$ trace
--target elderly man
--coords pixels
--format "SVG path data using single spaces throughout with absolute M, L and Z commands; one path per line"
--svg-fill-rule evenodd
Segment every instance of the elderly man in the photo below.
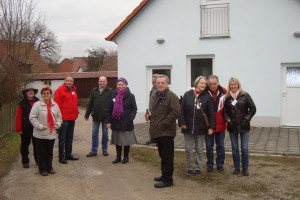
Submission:
M 214 104 L 216 123 L 216 129 L 213 135 L 206 135 L 205 141 L 206 141 L 207 170 L 208 172 L 212 172 L 213 171 L 214 159 L 214 155 L 213 150 L 214 144 L 216 141 L 216 149 L 217 157 L 216 159 L 217 171 L 221 172 L 224 171 L 223 165 L 224 165 L 225 156 L 224 139 L 225 137 L 226 123 L 223 118 L 222 114 L 224 105 L 225 97 L 227 90 L 219 85 L 219 80 L 218 76 L 214 75 L 210 75 L 208 78 L 208 86 L 206 89 L 211 96 L 213 100 Z
M 104 156 L 108 156 L 107 148 L 108 140 L 108 130 L 106 125 L 107 123 L 106 118 L 108 114 L 110 105 L 111 97 L 113 93 L 113 90 L 107 86 L 107 78 L 103 76 L 101 76 L 98 82 L 99 86 L 92 89 L 85 115 L 85 120 L 88 120 L 90 114 L 91 114 L 93 118 L 92 129 L 92 147 L 90 153 L 86 155 L 88 157 L 97 156 L 97 152 L 99 144 L 99 130 L 100 124 L 102 121 L 102 153 Z
M 64 84 L 57 89 L 54 95 L 54 100 L 58 105 L 60 109 L 62 116 L 63 122 L 60 129 L 59 138 L 59 162 L 63 164 L 68 164 L 67 160 L 78 160 L 79 158 L 72 156 L 72 147 L 74 131 L 75 121 L 77 118 L 79 113 L 78 106 L 78 97 L 76 92 L 76 88 L 73 84 L 74 80 L 72 76 L 67 76 L 64 81 Z
M 160 75 L 158 74 L 153 74 L 152 77 L 152 85 L 153 85 L 149 95 L 149 108 L 148 110 L 151 114 L 152 107 L 154 102 L 156 98 L 156 94 L 157 90 L 156 83 L 157 77 Z M 145 143 L 148 145 L 152 143 L 156 143 L 156 140 L 151 138 Z M 147 112 L 145 115 L 146 121 L 147 119 Z
M 159 182 L 153 185 L 155 188 L 159 188 L 168 187 L 173 185 L 173 177 L 172 179 L 174 168 L 174 138 L 176 135 L 176 121 L 180 115 L 180 106 L 178 97 L 171 91 L 168 87 L 169 80 L 167 76 L 163 75 L 159 75 L 156 82 L 157 90 L 156 94 L 156 98 L 153 104 L 152 111 L 150 114 L 151 116 L 149 134 L 150 132 L 150 137 L 156 139 L 160 158 L 161 158 L 161 169 L 162 175 L 159 177 L 155 177 L 154 180 Z

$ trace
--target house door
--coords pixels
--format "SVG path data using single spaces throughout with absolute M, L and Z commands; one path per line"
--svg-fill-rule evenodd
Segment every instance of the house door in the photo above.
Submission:
M 146 77 L 147 83 L 147 102 L 146 104 L 148 108 L 149 102 L 149 94 L 151 90 L 153 85 L 152 84 L 152 75 L 155 74 L 161 74 L 166 75 L 169 79 L 169 88 L 171 88 L 172 80 L 171 67 L 172 69 L 171 65 L 160 65 L 156 66 L 147 66 L 147 79 Z
M 300 93 L 300 63 L 296 64 L 287 64 L 282 67 L 282 87 L 283 85 L 282 92 L 282 113 L 281 122 L 282 126 L 300 126 Z

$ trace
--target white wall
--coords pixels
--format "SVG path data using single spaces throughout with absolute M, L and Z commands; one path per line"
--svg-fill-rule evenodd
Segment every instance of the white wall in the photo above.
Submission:
M 40 92 L 40 91 L 43 86 L 43 82 L 41 80 L 37 80 L 30 83 L 34 88 L 35 88 L 39 90 L 36 96 L 39 98 L 42 98 Z M 54 92 L 55 94 L 56 89 L 64 83 L 64 80 L 51 80 L 51 84 L 52 90 L 53 93 L 52 98 L 54 97 Z
M 279 123 L 280 116 L 281 96 L 280 91 L 281 63 L 300 62 L 300 38 L 294 38 L 293 33 L 300 30 L 300 0 L 254 0 L 250 1 L 244 0 L 230 0 L 230 38 L 208 39 L 200 39 L 200 1 L 190 0 L 154 0 L 146 8 L 116 39 L 118 46 L 118 56 L 119 75 L 128 79 L 130 89 L 136 96 L 139 112 L 144 112 L 148 104 L 147 99 L 146 80 L 146 66 L 157 65 L 172 65 L 172 89 L 177 95 L 181 95 L 188 90 L 186 82 L 186 68 L 187 56 L 194 55 L 212 54 L 216 58 L 213 73 L 219 76 L 221 85 L 227 87 L 227 81 L 232 76 L 239 78 L 244 89 L 252 96 L 257 107 L 256 117 L 273 117 L 273 122 Z M 164 38 L 165 42 L 161 44 L 156 43 L 156 38 Z

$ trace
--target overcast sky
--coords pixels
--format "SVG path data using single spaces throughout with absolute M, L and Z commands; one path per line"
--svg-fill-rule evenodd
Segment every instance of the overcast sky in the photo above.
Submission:
M 85 56 L 87 56 L 86 49 L 90 49 L 93 47 L 105 47 L 108 49 L 118 49 L 115 43 L 104 40 L 139 4 L 143 0 L 36 0 L 37 6 L 37 11 L 45 15 L 47 22 L 48 28 L 55 33 L 62 46 L 61 59 Z

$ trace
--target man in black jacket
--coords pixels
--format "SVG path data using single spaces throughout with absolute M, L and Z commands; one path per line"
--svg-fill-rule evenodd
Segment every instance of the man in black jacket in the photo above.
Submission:
M 108 140 L 108 130 L 106 125 L 107 123 L 106 118 L 108 114 L 109 110 L 110 102 L 113 91 L 111 88 L 107 87 L 107 78 L 103 76 L 101 76 L 98 81 L 99 87 L 97 87 L 93 88 L 90 97 L 88 105 L 86 111 L 85 116 L 85 120 L 88 120 L 90 114 L 91 114 L 93 118 L 92 139 L 92 148 L 89 154 L 85 155 L 88 157 L 97 156 L 97 152 L 99 144 L 99 129 L 101 121 L 102 123 L 102 148 L 103 154 L 104 156 L 108 156 L 107 148 Z

